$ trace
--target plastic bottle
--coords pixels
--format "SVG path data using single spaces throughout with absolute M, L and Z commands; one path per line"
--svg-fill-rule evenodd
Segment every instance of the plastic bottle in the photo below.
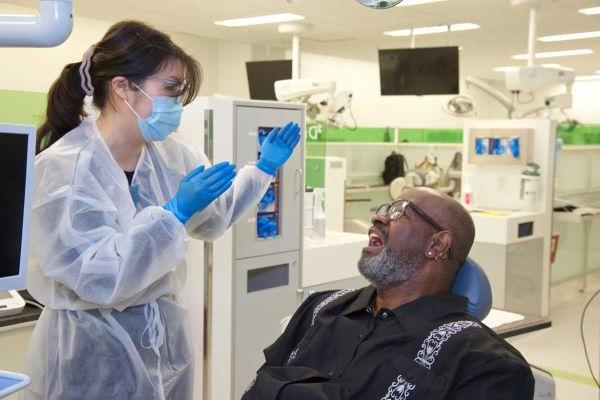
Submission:
M 462 183 L 462 199 L 461 199 L 463 204 L 467 209 L 471 209 L 473 206 L 473 194 L 471 184 L 471 177 L 467 174 L 463 174 L 462 180 L 461 185 Z
M 323 210 L 324 192 L 320 191 L 315 191 L 315 205 L 314 209 L 313 232 L 313 238 L 317 238 L 324 239 L 326 230 L 326 218 L 325 214 Z

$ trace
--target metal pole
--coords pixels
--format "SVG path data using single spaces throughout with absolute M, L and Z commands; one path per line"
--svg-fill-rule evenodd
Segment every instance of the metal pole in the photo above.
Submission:
M 211 384 L 212 372 L 212 368 L 211 364 L 212 356 L 211 350 L 212 346 L 212 323 L 213 309 L 212 294 L 213 290 L 212 279 L 213 257 L 213 247 L 212 243 L 205 242 L 204 245 L 204 357 L 203 380 L 203 399 L 211 399 L 212 393 Z M 213 110 L 205 110 L 204 117 L 204 151 L 210 163 L 213 164 L 213 155 L 214 151 L 213 144 Z
M 539 18 L 538 7 L 532 6 L 530 10 L 529 27 L 528 50 L 528 61 L 527 66 L 532 68 L 535 64 L 535 55 L 537 35 L 537 30 Z
M 294 34 L 292 41 L 292 79 L 300 79 L 300 39 L 298 34 Z

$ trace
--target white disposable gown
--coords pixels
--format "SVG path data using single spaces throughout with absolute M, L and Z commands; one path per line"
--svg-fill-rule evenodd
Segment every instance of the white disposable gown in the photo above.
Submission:
M 185 256 L 189 236 L 208 241 L 215 240 L 259 201 L 273 179 L 252 165 L 241 168 L 230 189 L 204 210 L 194 216 L 185 226 L 170 212 L 161 207 L 176 194 L 180 181 L 188 171 L 201 164 L 208 165 L 206 155 L 171 138 L 163 142 L 147 143 L 143 150 L 130 187 L 123 171 L 116 162 L 100 134 L 94 120 L 89 118 L 35 158 L 36 172 L 33 198 L 31 252 L 28 288 L 32 295 L 46 306 L 35 328 L 26 358 L 25 371 L 32 379 L 31 385 L 24 393 L 24 399 L 67 400 L 119 400 L 190 399 L 192 389 L 192 357 L 184 327 L 185 310 L 176 297 L 186 278 Z

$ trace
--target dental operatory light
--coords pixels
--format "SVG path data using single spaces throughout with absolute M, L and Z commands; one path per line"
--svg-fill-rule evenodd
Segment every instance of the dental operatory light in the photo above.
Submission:
M 400 7 L 409 6 L 413 6 L 425 4 L 442 2 L 448 0 L 405 0 L 396 6 Z
M 370 8 L 375 9 L 386 9 L 394 7 L 398 5 L 403 1 L 401 0 L 357 0 L 359 3 Z
M 386 9 L 398 6 L 399 7 L 413 6 L 425 4 L 442 2 L 448 0 L 384 0 L 356 0 L 360 3 L 365 6 L 375 9 Z
M 442 108 L 447 114 L 457 117 L 470 117 L 476 115 L 474 103 L 472 99 L 466 96 L 456 96 L 448 101 Z
M 600 14 L 600 7 L 591 7 L 589 8 L 579 9 L 578 12 L 587 15 L 595 15 Z
M 593 50 L 589 49 L 575 49 L 573 50 L 556 51 L 548 52 L 544 52 L 536 53 L 534 57 L 537 59 L 560 57 L 572 56 L 585 55 L 594 54 Z M 528 60 L 528 54 L 520 54 L 518 55 L 514 55 L 510 58 L 517 60 Z
M 256 25 L 266 24 L 279 23 L 303 20 L 306 18 L 301 15 L 290 13 L 283 13 L 281 14 L 276 14 L 245 18 L 233 19 L 213 22 L 216 25 L 230 27 L 238 27 Z
M 555 42 L 562 41 L 577 40 L 595 38 L 600 38 L 600 31 L 590 31 L 588 32 L 581 32 L 575 33 L 554 35 L 539 37 L 538 40 L 544 42 Z

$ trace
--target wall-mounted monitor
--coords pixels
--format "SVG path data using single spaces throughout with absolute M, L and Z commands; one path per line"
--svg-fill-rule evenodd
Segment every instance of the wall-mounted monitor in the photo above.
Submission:
M 273 61 L 264 61 L 246 62 L 246 66 L 250 93 L 250 98 L 256 100 L 276 100 L 274 88 L 274 83 L 279 80 L 292 79 L 292 60 L 275 60 Z
M 379 59 L 381 95 L 450 95 L 459 93 L 459 47 L 435 47 L 433 48 L 394 49 L 379 50 Z

